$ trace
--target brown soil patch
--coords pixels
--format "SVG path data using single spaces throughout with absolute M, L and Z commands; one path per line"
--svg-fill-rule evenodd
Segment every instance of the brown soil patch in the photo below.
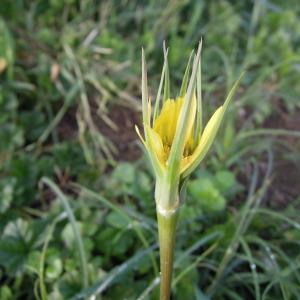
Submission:
M 117 127 L 117 129 L 113 129 L 109 126 L 102 120 L 100 120 L 97 123 L 100 129 L 101 133 L 111 141 L 112 141 L 118 151 L 116 156 L 116 160 L 120 160 L 133 161 L 140 157 L 141 151 L 137 143 L 138 138 L 135 130 L 134 126 L 140 124 L 140 113 L 126 107 L 117 105 L 113 105 L 109 110 L 108 117 Z
M 300 175 L 300 170 L 299 157 L 297 165 L 297 157 L 294 162 L 292 158 L 293 153 L 300 153 L 300 139 L 296 137 L 286 136 L 276 137 L 277 140 L 283 141 L 279 149 L 277 146 L 275 151 L 274 172 L 273 170 L 274 178 L 270 190 L 270 206 L 283 207 L 287 205 L 298 197 L 300 196 L 300 187 L 299 183 Z M 286 111 L 282 105 L 278 103 L 276 112 L 271 117 L 267 119 L 264 125 L 265 128 L 282 129 L 300 131 L 300 117 L 299 119 L 300 109 L 298 109 L 292 114 Z M 290 155 L 289 159 L 286 158 Z
M 78 131 L 78 127 L 76 119 L 76 108 L 71 106 L 60 122 L 57 129 L 58 130 L 58 134 L 61 140 L 75 139 L 77 137 Z
M 114 104 L 109 110 L 107 117 L 112 123 L 116 125 L 116 128 L 112 128 L 95 113 L 93 116 L 93 120 L 101 133 L 109 140 L 113 143 L 117 150 L 117 152 L 113 157 L 118 161 L 122 160 L 131 161 L 135 160 L 141 155 L 141 151 L 137 143 L 138 138 L 134 126 L 140 124 L 140 113 L 126 107 Z M 76 119 L 76 108 L 70 108 L 59 124 L 58 129 L 60 140 L 69 139 L 77 139 L 78 127 Z

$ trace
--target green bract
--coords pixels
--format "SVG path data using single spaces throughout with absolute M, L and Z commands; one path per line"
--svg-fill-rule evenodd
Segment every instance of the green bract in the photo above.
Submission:
M 169 51 L 164 49 L 164 63 L 159 87 L 154 106 L 154 111 L 152 117 L 152 108 L 147 86 L 147 70 L 144 52 L 142 49 L 142 108 L 143 116 L 144 140 L 136 126 L 137 132 L 143 143 L 147 151 L 156 176 L 156 191 L 155 195 L 157 206 L 163 211 L 173 211 L 179 205 L 179 188 L 182 182 L 187 176 L 191 174 L 203 159 L 209 150 L 215 138 L 225 113 L 242 76 L 242 74 L 233 86 L 226 99 L 223 105 L 216 110 L 202 131 L 202 107 L 201 84 L 201 56 L 202 40 L 199 44 L 197 52 L 193 59 L 191 76 L 189 76 L 193 54 L 192 52 L 183 78 L 179 96 L 175 99 L 170 99 L 169 86 L 169 69 L 167 57 Z M 164 84 L 164 94 L 162 104 L 161 101 L 161 93 Z

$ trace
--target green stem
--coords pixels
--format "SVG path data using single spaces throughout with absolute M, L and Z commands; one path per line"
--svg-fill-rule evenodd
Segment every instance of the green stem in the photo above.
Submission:
M 160 300 L 169 300 L 171 293 L 171 284 L 173 267 L 173 263 L 175 243 L 176 230 L 177 218 L 178 215 L 177 210 L 175 211 L 163 213 L 157 208 L 158 231 L 159 235 L 160 253 L 161 282 L 160 291 Z

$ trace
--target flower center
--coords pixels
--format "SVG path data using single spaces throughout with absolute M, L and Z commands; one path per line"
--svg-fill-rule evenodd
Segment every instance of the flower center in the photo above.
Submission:
M 170 150 L 175 136 L 177 124 L 183 104 L 184 98 L 180 97 L 174 100 L 172 99 L 167 99 L 164 104 L 158 117 L 155 119 L 153 128 L 155 132 L 159 135 L 161 139 L 163 144 L 165 160 L 167 160 L 169 155 Z M 186 142 L 184 150 L 183 156 L 186 157 L 192 154 L 193 148 L 193 139 L 192 134 L 193 130 L 192 130 Z

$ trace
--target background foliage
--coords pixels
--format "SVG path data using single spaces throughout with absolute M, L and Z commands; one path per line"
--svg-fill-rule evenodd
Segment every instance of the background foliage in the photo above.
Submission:
M 165 39 L 170 49 L 169 55 L 172 79 L 172 95 L 176 95 L 189 54 L 202 36 L 204 41 L 202 65 L 205 115 L 206 121 L 214 108 L 223 101 L 230 87 L 243 69 L 247 71 L 214 148 L 189 183 L 186 204 L 182 207 L 178 231 L 174 283 L 174 299 L 300 299 L 300 259 L 299 252 L 300 230 L 299 206 L 300 146 L 300 104 L 300 7 L 297 0 L 209 1 L 169 1 L 1 0 L 0 11 L 0 236 L 0 299 L 157 299 L 158 281 L 158 251 L 152 174 L 136 138 L 133 126 L 140 123 L 140 50 L 143 45 L 147 53 L 151 94 L 155 96 L 163 60 L 162 45 Z

